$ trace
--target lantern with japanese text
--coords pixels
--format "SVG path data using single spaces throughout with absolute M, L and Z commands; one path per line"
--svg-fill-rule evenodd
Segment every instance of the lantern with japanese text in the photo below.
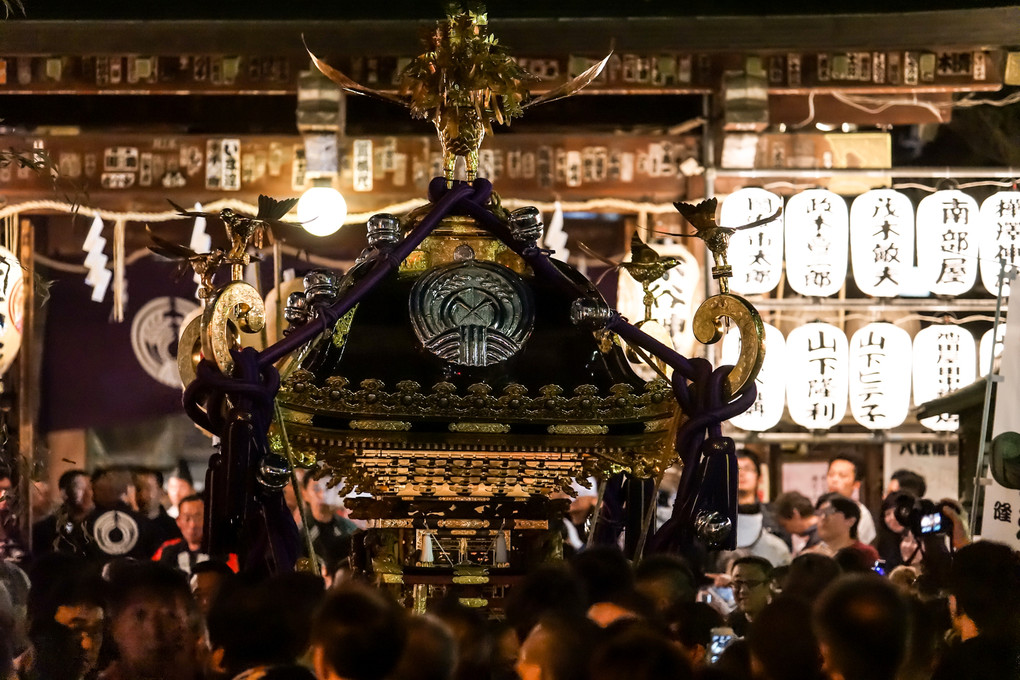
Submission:
M 849 218 L 846 203 L 839 195 L 825 189 L 813 189 L 804 191 L 790 198 L 784 212 L 787 279 L 791 288 L 797 293 L 807 296 L 830 296 L 838 292 L 846 279 L 849 244 Z
M 8 370 L 18 354 L 21 345 L 24 314 L 24 298 L 23 271 L 20 263 L 11 251 L 0 246 L 0 377 Z
M 782 417 L 785 404 L 786 341 L 779 329 L 764 322 L 766 352 L 764 361 L 756 379 L 757 396 L 753 404 L 744 412 L 728 421 L 735 426 L 748 431 L 766 431 L 777 425 Z M 721 353 L 721 363 L 733 365 L 737 363 L 741 348 L 739 328 L 732 328 L 724 338 Z
M 924 283 L 933 294 L 956 296 L 967 292 L 973 287 L 977 274 L 979 209 L 976 200 L 959 190 L 936 191 L 921 200 L 917 209 L 916 221 L 918 270 Z
M 857 197 L 853 202 L 850 213 L 850 243 L 851 261 L 854 279 L 859 289 L 865 294 L 878 297 L 892 297 L 899 294 L 913 264 L 914 238 L 914 219 L 912 203 L 904 194 L 893 190 L 884 189 L 869 191 Z
M 728 253 L 728 260 L 734 270 L 730 285 L 734 292 L 747 295 L 766 293 L 776 288 L 781 278 L 783 261 L 783 222 L 777 219 L 763 225 L 738 231 L 731 236 Z M 719 224 L 725 227 L 738 227 L 772 215 L 782 206 L 782 199 L 774 193 L 758 188 L 743 188 L 729 195 L 722 204 Z
M 976 378 L 976 350 L 974 338 L 969 331 L 954 325 L 941 324 L 927 327 L 916 334 L 913 345 L 913 377 L 914 403 L 919 405 L 937 398 L 973 382 Z M 953 431 L 958 428 L 958 414 L 941 414 L 920 420 L 922 425 L 932 430 Z
M 998 279 L 1003 261 L 1009 267 L 1020 267 L 1020 191 L 997 192 L 983 201 L 980 210 L 981 224 L 980 229 L 979 266 L 982 284 L 992 295 L 999 295 Z M 1008 280 L 1003 283 L 1003 297 L 1009 296 L 1010 285 Z
M 794 329 L 787 337 L 786 346 L 787 403 L 791 418 L 798 424 L 810 429 L 826 429 L 840 422 L 846 413 L 848 386 L 848 343 L 845 333 L 840 329 L 827 323 L 815 322 Z
M 854 333 L 849 342 L 849 400 L 851 413 L 858 423 L 872 430 L 883 430 L 901 425 L 905 419 L 910 405 L 911 363 L 911 338 L 906 331 L 890 323 L 879 322 L 865 325 Z
M 988 375 L 989 370 L 993 357 L 998 357 L 1002 354 L 1004 345 L 1004 338 L 1006 330 L 1006 323 L 1000 323 L 996 328 L 990 329 L 983 334 L 980 340 L 978 348 L 978 358 L 979 356 L 977 371 L 978 375 L 983 376 Z M 994 333 L 994 343 L 993 340 L 993 331 Z

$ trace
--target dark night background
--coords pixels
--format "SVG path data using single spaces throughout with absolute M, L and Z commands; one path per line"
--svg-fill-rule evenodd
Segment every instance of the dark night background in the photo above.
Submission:
M 351 0 L 297 0 L 293 2 L 258 0 L 182 0 L 149 2 L 142 0 L 25 0 L 27 18 L 35 20 L 62 19 L 311 19 L 435 19 L 441 17 L 445 3 L 438 0 L 391 0 L 381 3 L 359 2 Z M 969 3 L 958 0 L 859 0 L 855 2 L 820 2 L 816 0 L 788 0 L 781 2 L 742 0 L 632 0 L 628 2 L 600 0 L 490 0 L 484 4 L 491 18 L 558 17 L 583 16 L 587 17 L 822 14 L 880 13 L 1009 6 L 1016 3 L 999 0 L 981 0 Z

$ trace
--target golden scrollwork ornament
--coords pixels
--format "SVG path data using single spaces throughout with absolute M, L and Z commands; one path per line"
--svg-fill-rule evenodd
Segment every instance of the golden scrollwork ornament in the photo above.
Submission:
M 736 364 L 728 376 L 725 385 L 727 398 L 733 398 L 745 392 L 753 382 L 761 368 L 765 354 L 764 326 L 759 314 L 750 302 L 729 292 L 728 280 L 732 275 L 732 269 L 727 260 L 727 251 L 730 237 L 737 231 L 763 225 L 778 218 L 782 211 L 781 207 L 771 216 L 737 227 L 728 227 L 717 225 L 716 218 L 717 199 L 712 198 L 695 205 L 679 202 L 673 204 L 681 214 L 697 231 L 693 234 L 681 234 L 686 237 L 695 236 L 702 239 L 713 255 L 714 263 L 712 276 L 719 281 L 721 293 L 706 299 L 696 312 L 693 321 L 693 333 L 701 343 L 711 344 L 719 341 L 725 333 L 726 318 L 732 320 L 739 330 L 741 342 L 741 353 Z
M 203 357 L 213 361 L 222 372 L 229 374 L 234 369 L 230 351 L 240 347 L 241 334 L 261 332 L 265 325 L 265 307 L 260 295 L 253 287 L 241 281 L 244 267 L 259 257 L 248 252 L 273 243 L 274 230 L 298 225 L 283 221 L 283 217 L 297 204 L 297 198 L 277 200 L 265 195 L 259 195 L 257 213 L 252 217 L 225 207 L 217 213 L 188 210 L 170 201 L 181 217 L 196 218 L 214 218 L 222 221 L 230 243 L 229 250 L 218 249 L 203 253 L 158 237 L 149 228 L 150 250 L 161 256 L 178 262 L 177 274 L 178 278 L 190 268 L 200 279 L 199 297 L 204 303 L 204 312 L 184 327 L 179 343 L 177 362 L 183 384 L 188 385 L 195 379 L 197 366 Z M 222 265 L 230 265 L 231 282 L 219 288 L 214 284 L 214 277 Z
M 235 281 L 224 287 L 205 309 L 202 318 L 202 355 L 215 363 L 222 372 L 229 375 L 233 371 L 234 363 L 230 350 L 239 348 L 242 333 L 258 333 L 265 327 L 265 308 L 263 300 L 256 289 L 247 283 Z

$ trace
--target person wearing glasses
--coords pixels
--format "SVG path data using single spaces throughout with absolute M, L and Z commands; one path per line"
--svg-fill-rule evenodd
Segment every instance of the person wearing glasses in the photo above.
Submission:
M 766 559 L 754 555 L 737 558 L 731 565 L 731 583 L 736 609 L 727 617 L 727 625 L 733 629 L 735 635 L 742 637 L 746 635 L 749 625 L 771 600 L 772 595 L 771 586 L 773 571 L 773 565 Z
M 833 557 L 843 549 L 854 551 L 859 554 L 861 564 L 872 565 L 879 560 L 878 552 L 871 546 L 859 541 L 857 530 L 861 517 L 858 505 L 853 500 L 839 494 L 829 493 L 820 497 L 816 504 L 816 513 L 819 517 L 817 533 L 823 542 L 804 552 L 819 552 Z

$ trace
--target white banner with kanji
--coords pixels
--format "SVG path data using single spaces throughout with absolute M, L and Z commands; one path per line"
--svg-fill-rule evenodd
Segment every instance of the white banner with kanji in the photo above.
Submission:
M 1017 406 L 1020 395 L 1020 314 L 1007 315 L 1003 352 L 999 372 L 1003 380 L 996 385 L 996 404 L 992 432 L 993 437 L 1003 432 L 1020 432 L 1020 410 Z M 989 485 L 985 486 L 981 534 L 983 538 L 1007 543 L 1015 548 L 1020 548 L 1020 490 L 1005 488 L 994 481 L 988 473 Z M 986 460 L 990 452 L 986 450 Z

